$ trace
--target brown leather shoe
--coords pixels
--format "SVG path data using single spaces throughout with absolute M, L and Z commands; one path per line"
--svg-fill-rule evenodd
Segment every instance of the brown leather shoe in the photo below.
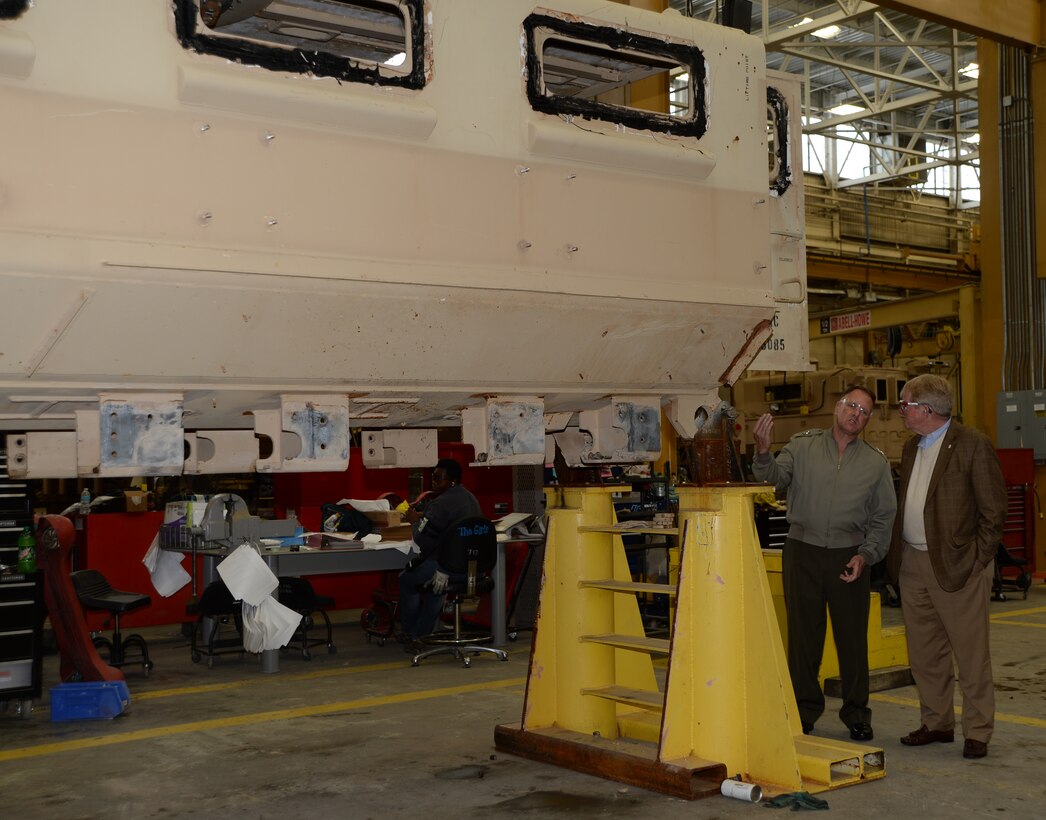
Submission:
M 900 741 L 902 745 L 911 746 L 923 746 L 935 742 L 946 743 L 950 743 L 954 741 L 954 731 L 950 730 L 944 731 L 928 729 L 924 724 L 920 728 L 901 738 Z
M 964 744 L 963 757 L 969 759 L 976 759 L 986 757 L 988 752 L 988 747 L 987 743 L 972 739 L 966 739 Z

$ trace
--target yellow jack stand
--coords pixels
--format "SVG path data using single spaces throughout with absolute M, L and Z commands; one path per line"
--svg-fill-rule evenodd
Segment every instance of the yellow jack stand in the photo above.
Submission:
M 768 794 L 802 790 L 818 792 L 885 776 L 883 749 L 803 735 L 754 523 L 752 496 L 765 488 L 736 486 L 711 488 L 679 488 L 682 543 L 678 586 L 631 582 L 621 535 L 630 531 L 616 528 L 610 488 L 565 488 L 563 509 L 551 509 L 542 590 L 521 724 L 496 726 L 495 743 L 500 750 L 689 799 L 718 794 L 722 780 L 739 774 L 747 782 L 759 783 Z M 645 637 L 635 593 L 672 594 L 676 596 L 672 641 Z M 658 687 L 652 655 L 668 655 L 668 670 L 664 690 Z

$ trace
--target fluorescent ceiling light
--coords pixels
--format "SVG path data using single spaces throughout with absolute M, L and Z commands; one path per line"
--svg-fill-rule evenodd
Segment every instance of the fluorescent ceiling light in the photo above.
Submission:
M 405 52 L 400 52 L 387 59 L 383 64 L 394 67 L 398 67 L 404 64 L 407 56 Z
M 841 31 L 840 26 L 833 24 L 813 31 L 812 35 L 821 39 L 831 39 L 837 36 Z M 812 17 L 804 16 L 800 21 L 789 26 L 789 29 L 797 28 L 814 22 Z
M 865 111 L 863 107 L 847 103 L 844 103 L 827 110 L 831 113 L 842 116 L 853 114 Z
M 962 141 L 971 144 L 975 144 L 979 143 L 981 138 L 979 133 L 974 133 L 966 136 L 962 138 Z
M 971 62 L 964 67 L 959 69 L 959 74 L 975 79 L 979 77 L 979 64 L 975 62 Z
M 812 32 L 812 36 L 822 39 L 831 39 L 837 36 L 841 32 L 841 28 L 837 25 L 830 25 Z

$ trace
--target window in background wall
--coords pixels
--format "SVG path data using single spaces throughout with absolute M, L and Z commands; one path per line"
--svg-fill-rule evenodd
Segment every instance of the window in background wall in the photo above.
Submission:
M 825 159 L 825 137 L 819 133 L 809 134 L 804 133 L 802 137 L 803 155 L 803 167 L 804 171 L 817 174 L 826 174 Z M 804 126 L 820 122 L 820 118 L 811 116 L 803 116 L 802 121 Z
M 979 176 L 979 158 L 967 162 L 959 166 L 959 188 L 961 201 L 965 203 L 979 204 L 981 200 L 981 186 Z
M 838 177 L 842 179 L 854 179 L 866 176 L 870 173 L 872 163 L 871 152 L 867 145 L 856 140 L 867 139 L 867 135 L 859 133 L 852 125 L 840 125 L 835 130 L 837 158 Z
M 966 158 L 960 163 L 949 162 L 945 165 L 930 169 L 925 182 L 919 187 L 923 192 L 947 196 L 956 193 L 957 205 L 969 207 L 980 202 L 979 158 Z M 926 139 L 926 151 L 932 155 L 929 159 L 953 160 L 956 156 L 953 140 L 947 139 L 936 140 Z M 963 143 L 960 156 L 972 153 L 974 146 Z

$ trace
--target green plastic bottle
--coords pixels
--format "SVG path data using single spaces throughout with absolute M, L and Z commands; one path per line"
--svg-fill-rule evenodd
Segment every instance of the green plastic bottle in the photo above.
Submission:
M 35 572 L 36 568 L 35 553 L 35 539 L 29 526 L 25 526 L 17 541 L 18 558 L 17 565 L 17 571 L 20 573 L 30 573 Z

